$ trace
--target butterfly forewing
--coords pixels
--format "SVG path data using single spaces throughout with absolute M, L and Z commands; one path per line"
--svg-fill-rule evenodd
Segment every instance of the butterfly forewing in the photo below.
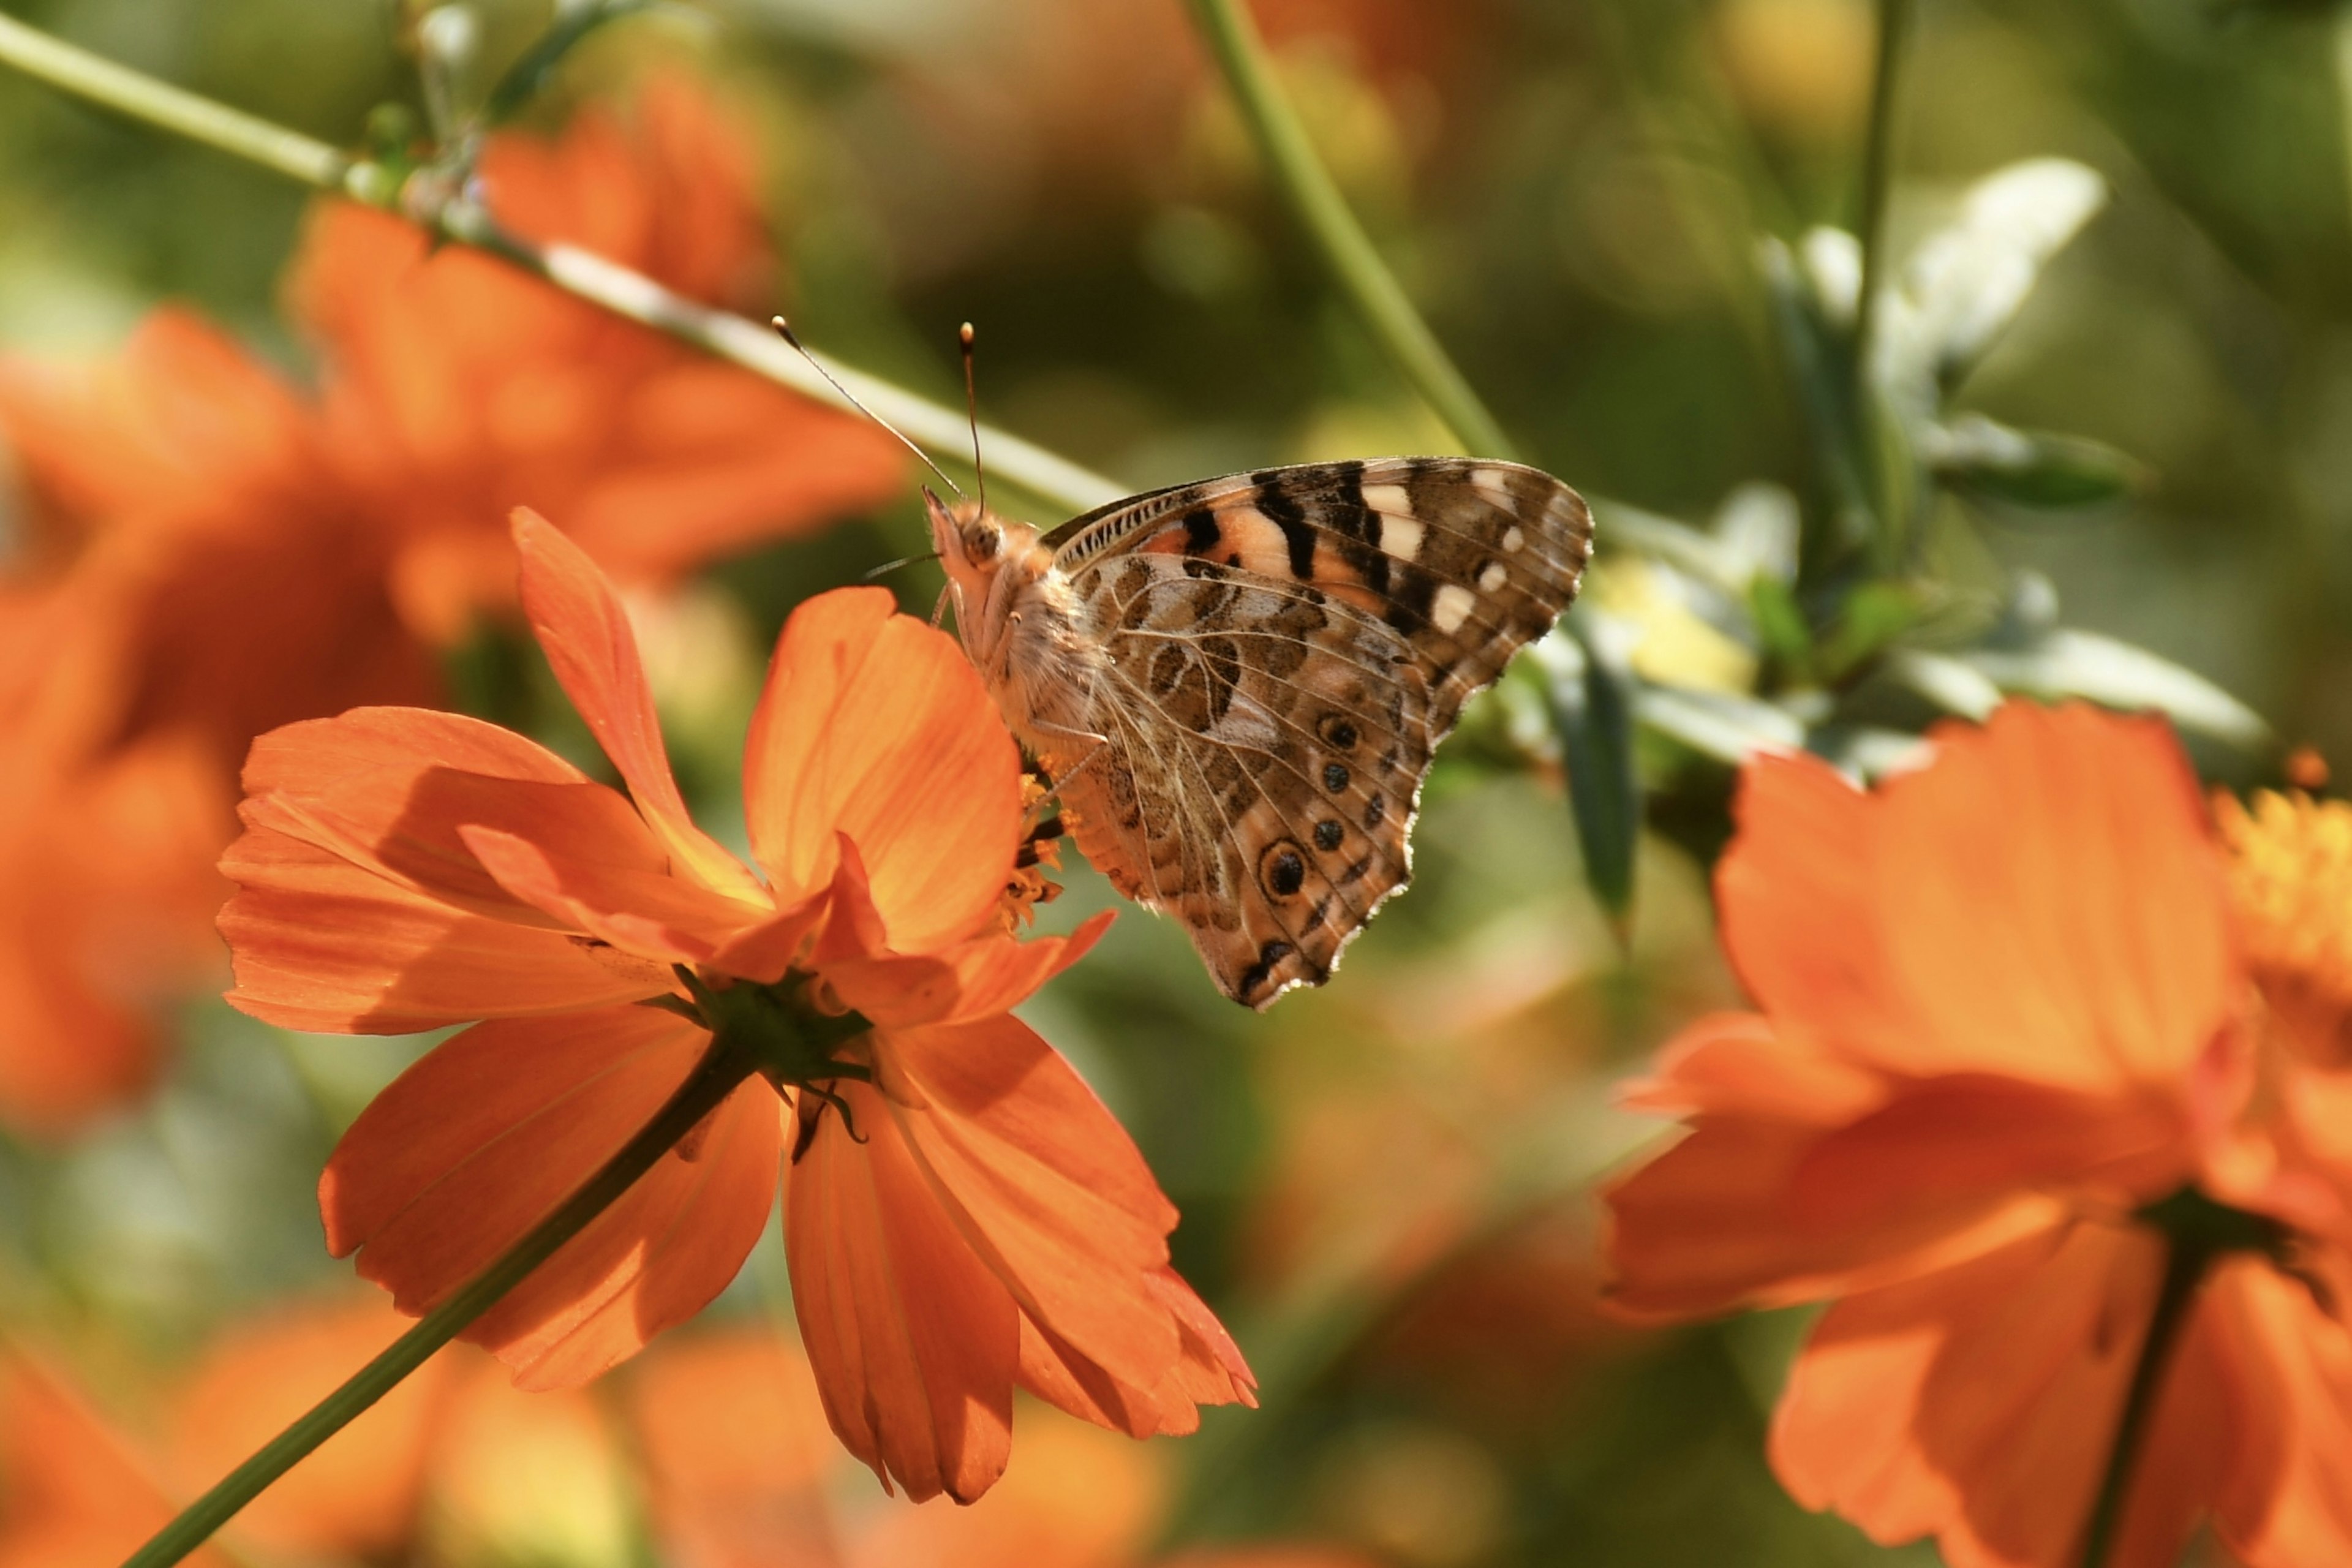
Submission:
M 1178 914 L 1225 993 L 1259 1007 L 1292 984 L 1320 983 L 1363 921 L 1410 875 L 1408 834 L 1430 755 L 1471 695 L 1493 680 L 1519 646 L 1545 632 L 1575 593 L 1590 547 L 1590 514 L 1573 491 L 1548 475 L 1517 465 L 1450 458 L 1393 458 L 1270 469 L 1153 491 L 1074 520 L 1042 541 L 1084 610 L 1080 626 L 1105 652 L 1086 698 L 1100 754 L 1052 748 L 1080 848 L 1128 895 Z

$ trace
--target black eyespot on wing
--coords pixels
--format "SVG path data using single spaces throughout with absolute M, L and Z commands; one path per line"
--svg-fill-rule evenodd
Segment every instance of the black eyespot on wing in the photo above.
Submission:
M 1182 521 L 1186 535 L 1186 551 L 1188 554 L 1203 555 L 1215 548 L 1222 540 L 1222 531 L 1213 510 L 1203 507 L 1186 514 Z
M 1258 875 L 1261 887 L 1270 899 L 1282 900 L 1296 896 L 1305 883 L 1306 860 L 1298 847 L 1289 840 L 1276 840 L 1261 852 L 1258 864 Z
M 1359 733 L 1351 721 L 1343 715 L 1336 713 L 1326 713 L 1318 723 L 1318 733 L 1324 742 L 1334 750 L 1345 752 L 1353 749 L 1359 739 Z
M 1334 762 L 1326 764 L 1323 770 L 1323 782 L 1327 790 L 1334 795 L 1342 793 L 1348 788 L 1351 776 L 1347 767 L 1340 763 Z
M 1345 830 L 1342 825 L 1335 819 L 1326 819 L 1317 825 L 1314 830 L 1314 837 L 1318 848 L 1326 852 L 1335 851 L 1344 840 Z

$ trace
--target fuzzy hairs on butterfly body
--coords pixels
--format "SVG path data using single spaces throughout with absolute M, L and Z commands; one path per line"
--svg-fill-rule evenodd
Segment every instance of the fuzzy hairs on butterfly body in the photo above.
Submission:
M 1075 758 L 1095 745 L 1091 693 L 1106 657 L 1100 638 L 1084 635 L 1081 606 L 1032 525 L 1002 518 L 969 499 L 950 505 L 924 491 L 933 542 L 947 571 L 961 639 L 1016 737 L 1058 777 L 1053 760 Z

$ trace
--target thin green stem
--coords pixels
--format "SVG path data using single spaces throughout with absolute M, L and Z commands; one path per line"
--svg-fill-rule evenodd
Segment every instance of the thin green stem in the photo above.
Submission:
M 339 189 L 352 161 L 338 150 L 299 133 L 169 85 L 61 41 L 5 16 L 0 16 L 0 59 L 47 83 L 131 118 L 215 147 L 313 186 Z
M 762 324 L 686 299 L 643 274 L 593 253 L 565 245 L 535 245 L 508 232 L 440 171 L 428 169 L 405 181 L 384 167 L 113 63 L 5 16 L 0 16 L 0 63 L 134 120 L 185 137 L 303 183 L 400 216 L 451 241 L 498 256 L 567 292 L 700 348 L 823 404 L 849 406 L 813 367 Z M 1011 434 L 982 426 L 989 469 L 1047 502 L 1082 512 L 1120 496 L 1129 489 Z M 951 464 L 969 447 L 965 410 L 933 403 L 888 382 L 826 362 L 864 405 Z
M 2145 1427 L 2197 1289 L 2213 1255 L 2204 1247 L 2178 1239 L 2168 1239 L 2165 1270 L 2158 1300 L 2135 1366 L 2106 1464 L 2085 1530 L 2082 1568 L 2107 1568 L 2132 1474 L 2144 1443 Z
M 1502 458 L 1514 455 L 1509 440 L 1425 323 L 1352 213 L 1278 85 L 1262 39 L 1240 0 L 1190 0 L 1195 16 L 1274 179 L 1339 289 L 1404 377 L 1470 453 Z
M 1891 190 L 1902 57 L 1914 18 L 1916 0 L 1878 0 L 1877 47 L 1857 207 L 1856 231 L 1862 248 L 1862 271 L 1855 321 L 1855 369 L 1857 398 L 1868 396 L 1868 360 L 1876 331 L 1876 300 L 1884 288 L 1886 261 L 1886 214 Z
M 2339 7 L 2332 20 L 2332 39 L 2339 128 L 2343 140 L 2341 153 L 2348 211 L 2352 209 L 2352 7 Z
M 126 1562 L 123 1568 L 167 1568 L 194 1552 L 259 1492 L 397 1385 L 601 1215 L 751 1074 L 750 1054 L 716 1043 L 695 1071 L 649 1122 L 563 1203 L 493 1263 L 339 1387 L 185 1509 Z
M 1863 257 L 1852 341 L 1849 388 L 1854 443 L 1877 520 L 1882 569 L 1894 569 L 1901 561 L 1909 527 L 1910 486 L 1899 483 L 1900 445 L 1873 377 L 1873 364 L 1887 266 L 1887 213 L 1892 184 L 1903 54 L 1915 20 L 1916 0 L 1878 0 L 1877 48 L 1860 184 L 1856 227 Z
M 2176 1343 L 2213 1252 L 2179 1241 L 2168 1241 L 2164 1251 L 2164 1282 L 2157 1290 L 2157 1312 L 2147 1320 L 2147 1338 L 2140 1341 L 2140 1359 L 2131 1370 L 2131 1391 L 2124 1394 L 2124 1415 L 2115 1422 L 2115 1445 L 2107 1452 L 2107 1470 L 2098 1480 L 2098 1494 L 2091 1504 L 2091 1521 L 2082 1541 L 2082 1568 L 2105 1568 L 2115 1547 L 2115 1530 L 2124 1515 L 2124 1501 L 2131 1493 L 2131 1476 L 2147 1436 L 2147 1413 L 2153 1409 Z

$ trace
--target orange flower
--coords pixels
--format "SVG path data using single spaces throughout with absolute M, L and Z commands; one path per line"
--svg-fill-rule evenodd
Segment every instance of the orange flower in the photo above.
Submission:
M 1166 1266 L 1174 1214 L 1125 1134 L 1064 1060 L 1006 1011 L 1092 945 L 1102 918 L 1071 937 L 1014 942 L 998 918 L 1022 837 L 1018 753 L 950 638 L 893 612 L 887 591 L 842 589 L 805 604 L 788 623 L 751 731 L 743 776 L 754 873 L 691 824 L 672 778 L 628 624 L 611 589 L 578 547 L 528 512 L 516 519 L 526 611 L 554 670 L 630 790 L 612 791 L 529 741 L 469 719 L 387 708 L 290 726 L 257 741 L 247 771 L 246 831 L 222 864 L 242 889 L 222 915 L 246 1011 L 296 1028 L 393 1033 L 487 1018 L 436 1049 L 368 1108 L 332 1155 L 320 1189 L 331 1247 L 421 1312 L 481 1269 L 621 1147 L 701 1062 L 713 1035 L 768 1040 L 760 1069 L 653 1172 L 469 1331 L 541 1388 L 592 1377 L 701 1307 L 733 1277 L 767 1218 L 790 1126 L 788 1238 L 797 1310 L 833 1425 L 849 1448 L 917 1496 L 978 1497 L 1003 1468 L 1013 1384 L 1135 1436 L 1190 1429 L 1197 1404 L 1248 1398 L 1248 1371 L 1210 1313 Z
M 412 629 L 433 642 L 455 640 L 480 610 L 510 603 L 511 565 L 501 520 L 518 503 L 557 516 L 605 570 L 627 583 L 661 583 L 712 558 L 883 503 L 898 485 L 901 454 L 886 433 L 549 287 L 489 256 L 436 245 L 413 226 L 373 209 L 331 203 L 317 210 L 294 268 L 293 302 L 327 359 L 325 433 L 351 483 L 397 541 L 390 582 Z M 687 79 L 658 74 L 639 92 L 632 124 L 592 109 L 552 144 L 517 135 L 491 139 L 479 167 L 488 206 L 508 226 L 536 243 L 576 246 L 707 302 L 755 309 L 767 304 L 772 262 L 758 206 L 756 169 L 740 135 Z
M 330 365 L 322 408 L 192 315 L 166 309 L 149 319 L 113 363 L 71 370 L 0 363 L 0 418 L 35 500 L 24 550 L 0 584 L 0 744 L 12 762 L 0 831 L 0 1116 L 37 1130 L 58 1131 L 146 1085 L 157 1064 L 153 1009 L 206 979 L 219 956 L 207 922 L 219 896 L 211 866 L 233 832 L 233 774 L 254 735 L 283 723 L 363 704 L 438 701 L 435 650 L 512 598 L 503 516 L 517 501 L 562 506 L 593 555 L 632 581 L 658 584 L 718 553 L 878 503 L 894 487 L 898 460 L 887 437 L 475 254 L 429 250 L 416 231 L 383 215 L 336 204 L 318 213 L 297 266 L 299 304 Z M 649 85 L 631 123 L 589 111 L 559 142 L 492 138 L 483 169 L 492 205 L 523 233 L 585 245 L 707 300 L 738 299 L 767 268 L 747 150 L 717 113 L 680 79 Z
M 1790 1376 L 1771 1429 L 1774 1468 L 1801 1501 L 1845 1514 L 1883 1542 L 1934 1534 L 1955 1567 L 2056 1568 L 2077 1561 L 2144 1342 L 2168 1293 L 2184 1311 L 2152 1391 L 2108 1561 L 2169 1565 L 2202 1521 L 2254 1568 L 2347 1560 L 2351 1552 L 2352 1341 L 2335 1314 L 2344 1258 L 2336 1242 L 2293 1223 L 2315 1212 L 2273 1110 L 2283 1061 L 2264 1028 L 2216 845 L 2186 762 L 2158 721 L 2011 704 L 1982 729 L 1942 728 L 1932 764 L 1866 795 L 1809 757 L 1765 759 L 1743 777 L 1737 837 L 1717 874 L 1723 942 L 1759 1012 L 1702 1020 L 1675 1042 L 1635 1103 L 1687 1119 L 1687 1134 L 1610 1189 L 1620 1305 L 1668 1318 L 1751 1305 L 1830 1300 Z

